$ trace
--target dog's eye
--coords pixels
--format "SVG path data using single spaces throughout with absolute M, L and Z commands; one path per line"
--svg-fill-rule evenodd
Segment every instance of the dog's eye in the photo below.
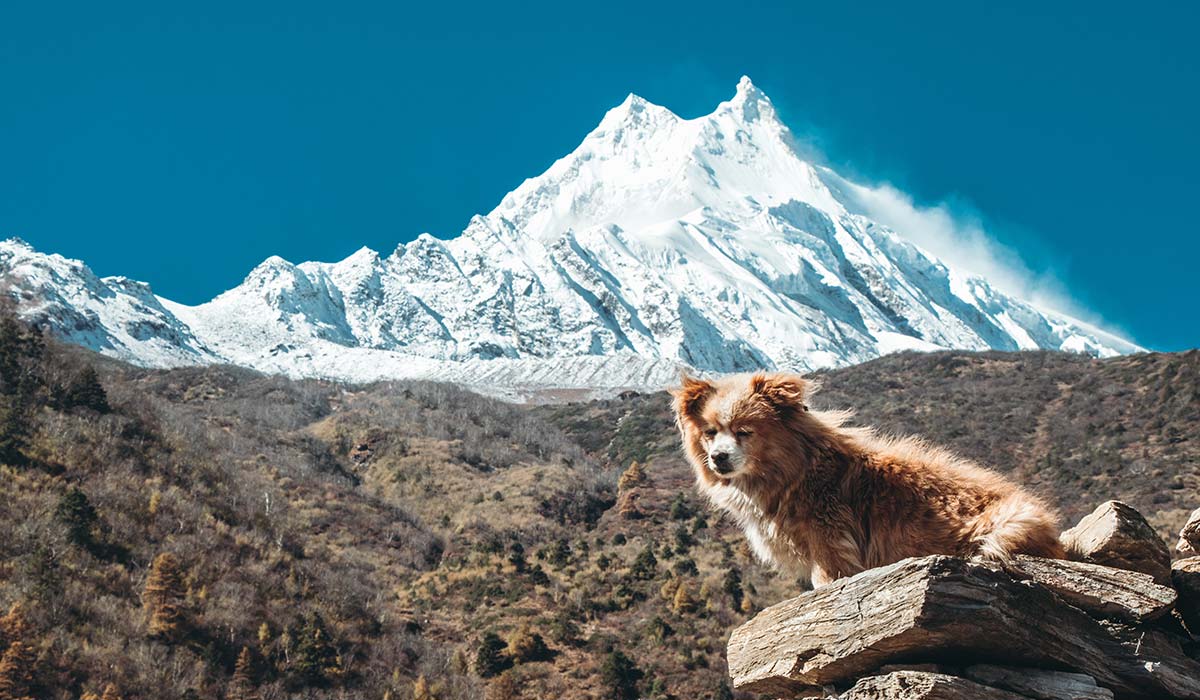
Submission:
M 736 431 L 736 437 L 740 439 L 748 437 L 753 433 L 748 430 L 743 429 Z
M 710 438 L 715 437 L 718 431 L 712 428 L 704 429 L 704 435 Z

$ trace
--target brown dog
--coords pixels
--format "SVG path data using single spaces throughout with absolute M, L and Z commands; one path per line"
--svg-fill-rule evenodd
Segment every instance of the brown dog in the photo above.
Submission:
M 764 562 L 808 579 L 816 586 L 875 567 L 915 556 L 945 554 L 1006 562 L 1019 553 L 1062 558 L 1055 516 L 1043 502 L 997 474 L 915 438 L 878 437 L 871 430 L 842 427 L 849 414 L 809 411 L 806 401 L 812 385 L 798 376 L 759 373 L 708 381 L 684 377 L 681 387 L 672 391 L 676 416 L 686 454 L 694 467 L 700 491 L 715 505 L 730 513 L 743 529 L 755 553 Z

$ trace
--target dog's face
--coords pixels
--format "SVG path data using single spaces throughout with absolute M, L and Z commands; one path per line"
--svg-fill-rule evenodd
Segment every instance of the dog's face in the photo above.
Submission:
M 674 408 L 685 446 L 693 460 L 700 462 L 717 478 L 725 480 L 738 478 L 759 466 L 771 435 L 782 428 L 784 423 L 798 412 L 808 411 L 804 403 L 808 382 L 794 375 L 756 374 L 727 377 L 713 382 L 684 376 L 681 387 L 672 391 L 675 398 Z

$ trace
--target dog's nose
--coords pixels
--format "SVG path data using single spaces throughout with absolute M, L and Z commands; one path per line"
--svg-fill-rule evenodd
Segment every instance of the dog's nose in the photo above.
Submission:
M 715 468 L 719 471 L 725 471 L 729 465 L 730 459 L 730 455 L 725 452 L 713 452 L 710 456 Z

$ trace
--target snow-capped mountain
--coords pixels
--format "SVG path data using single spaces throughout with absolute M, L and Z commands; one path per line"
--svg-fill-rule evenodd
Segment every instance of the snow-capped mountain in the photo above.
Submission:
M 274 256 L 256 267 L 239 286 L 198 307 L 181 305 L 153 295 L 145 285 L 122 278 L 98 278 L 82 263 L 36 252 L 17 240 L 0 243 L 0 268 L 26 316 L 48 325 L 68 340 L 149 367 L 225 361 L 270 372 L 358 380 L 423 377 L 516 391 L 540 388 L 647 388 L 668 383 L 681 363 L 712 373 L 764 368 L 803 370 L 856 363 L 900 349 L 1062 349 L 1104 356 L 1140 350 L 1137 346 L 1073 319 L 999 292 L 985 280 L 952 269 L 869 216 L 862 193 L 871 191 L 807 160 L 766 96 L 744 77 L 733 98 L 705 117 L 685 119 L 633 95 L 608 113 L 576 150 L 507 195 L 490 214 L 473 218 L 461 236 L 443 241 L 425 233 L 386 256 L 365 248 L 337 263 L 294 264 Z

